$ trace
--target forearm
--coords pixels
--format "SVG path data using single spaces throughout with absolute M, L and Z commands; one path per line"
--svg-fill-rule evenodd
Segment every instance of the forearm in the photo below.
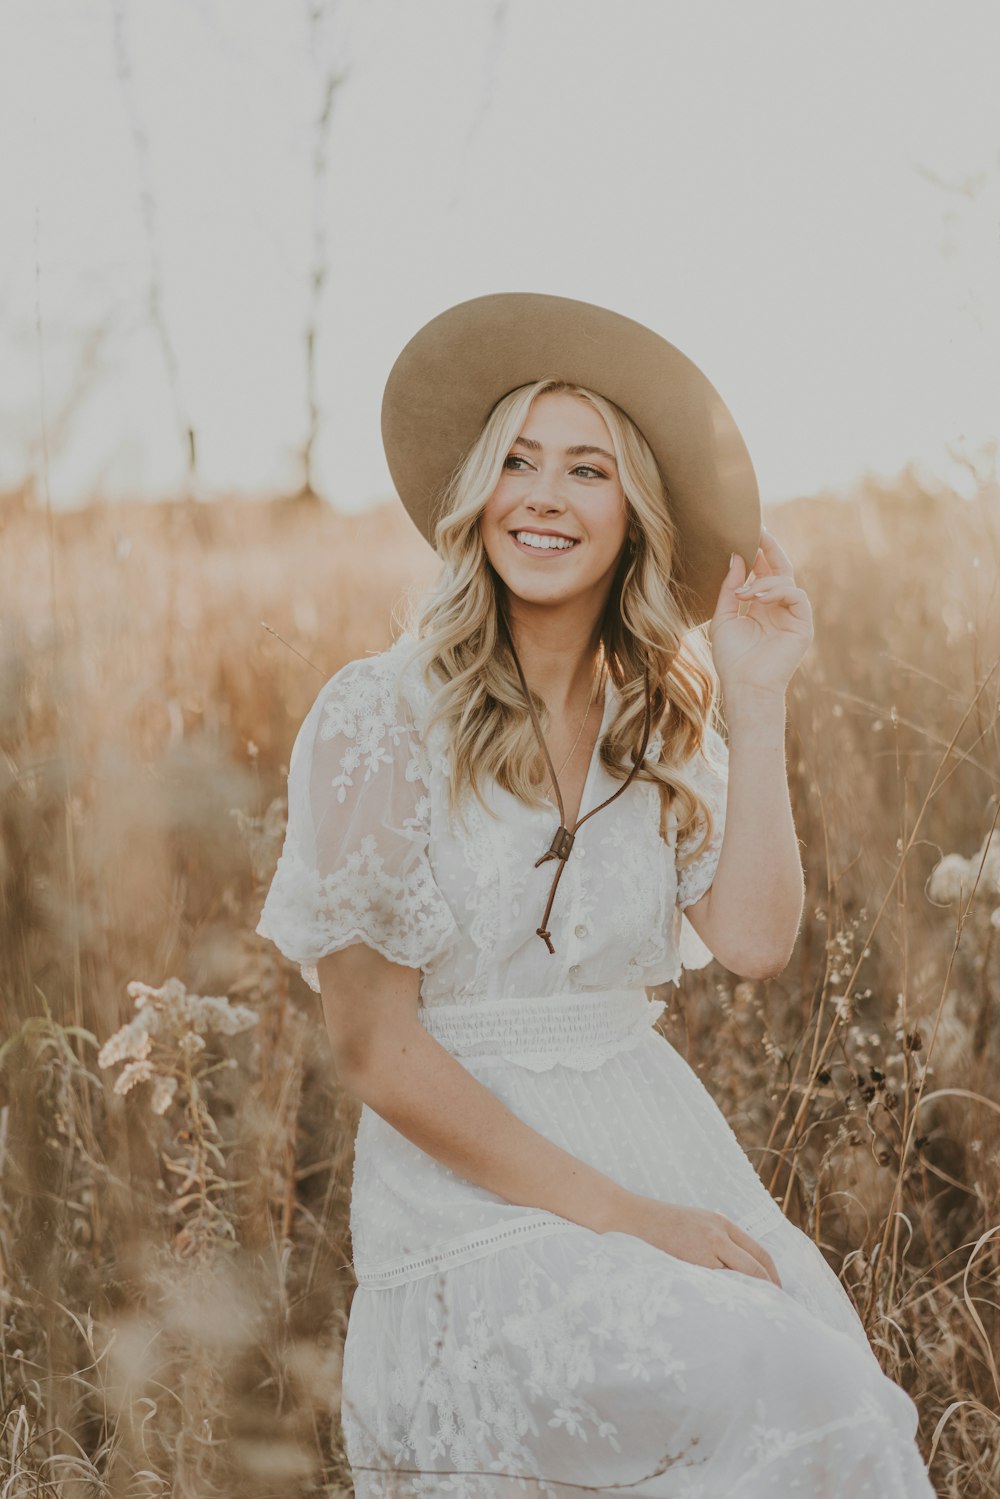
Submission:
M 803 899 L 803 873 L 789 795 L 785 757 L 785 700 L 783 694 L 745 694 L 725 703 L 729 756 L 725 834 L 710 894 L 710 922 L 719 942 L 712 950 L 735 971 L 781 971 L 791 954 L 801 918 Z M 722 948 L 734 958 L 729 964 Z
M 546 1210 L 601 1233 L 623 1222 L 624 1205 L 632 1195 L 609 1177 L 558 1146 L 520 1119 L 416 1021 L 368 1044 L 364 1061 L 340 1073 L 342 1084 L 412 1142 L 458 1174 L 513 1203 Z

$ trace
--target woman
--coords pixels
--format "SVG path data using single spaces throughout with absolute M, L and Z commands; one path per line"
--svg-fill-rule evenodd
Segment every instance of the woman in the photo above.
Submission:
M 715 957 L 735 974 L 773 977 L 788 963 L 802 911 L 803 883 L 784 770 L 784 691 L 812 636 L 810 607 L 783 549 L 761 526 L 754 473 L 733 419 L 701 371 L 661 337 L 615 312 L 567 299 L 511 292 L 458 304 L 423 327 L 396 360 L 383 397 L 383 434 L 392 475 L 408 512 L 441 554 L 444 569 L 415 622 L 387 651 L 348 663 L 324 685 L 298 733 L 290 761 L 287 837 L 259 924 L 321 995 L 339 1079 L 361 1099 L 351 1210 L 355 1290 L 344 1350 L 342 1422 L 358 1496 L 624 1493 L 678 1499 L 773 1499 L 783 1495 L 892 1499 L 931 1495 L 911 1398 L 882 1373 L 849 1298 L 814 1244 L 782 1215 L 698 1077 L 652 1025 L 665 1006 L 646 992 Z M 710 721 L 721 692 L 729 743 Z M 711 650 L 693 628 L 710 619 Z

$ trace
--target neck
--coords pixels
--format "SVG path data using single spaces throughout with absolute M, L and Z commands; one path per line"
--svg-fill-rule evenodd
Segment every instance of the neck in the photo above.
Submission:
M 593 692 L 597 683 L 601 657 L 600 619 L 572 604 L 562 608 L 532 606 L 508 596 L 507 614 L 514 643 L 528 685 L 542 697 L 551 713 L 562 714 Z

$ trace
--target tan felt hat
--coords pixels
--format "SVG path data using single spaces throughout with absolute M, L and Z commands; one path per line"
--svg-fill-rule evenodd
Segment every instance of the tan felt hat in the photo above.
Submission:
M 449 477 L 475 441 L 496 402 L 516 387 L 552 376 L 593 389 L 626 412 L 643 434 L 657 461 L 681 543 L 675 576 L 690 592 L 687 600 L 692 626 L 711 618 L 732 552 L 740 552 L 750 570 L 760 541 L 761 519 L 758 485 L 746 445 L 728 408 L 702 371 L 671 343 L 639 322 L 602 306 L 550 294 L 507 292 L 475 297 L 448 308 L 421 327 L 403 348 L 389 373 L 382 400 L 381 431 L 390 473 L 403 504 L 423 536 L 433 545 L 434 508 Z

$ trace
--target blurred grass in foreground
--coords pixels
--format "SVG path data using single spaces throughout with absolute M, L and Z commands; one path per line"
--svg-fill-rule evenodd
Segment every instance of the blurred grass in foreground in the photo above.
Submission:
M 253 928 L 281 841 L 283 780 L 294 732 L 322 682 L 345 661 L 388 645 L 404 595 L 431 582 L 438 564 L 397 504 L 352 518 L 306 503 L 233 501 L 206 506 L 115 506 L 46 519 L 9 505 L 0 518 L 3 633 L 0 655 L 0 1494 L 7 1496 L 283 1496 L 351 1493 L 339 1433 L 339 1358 L 353 1284 L 347 1229 L 355 1103 L 335 1087 L 317 999 Z M 981 1499 L 1000 1491 L 1000 1312 L 996 1303 L 1000 1221 L 1000 984 L 1000 501 L 927 494 L 905 479 L 851 501 L 808 499 L 766 511 L 813 602 L 817 637 L 789 689 L 788 765 L 808 889 L 797 953 L 778 980 L 742 982 L 715 963 L 671 990 L 663 1030 L 703 1077 L 786 1212 L 816 1239 L 854 1298 L 884 1367 L 915 1396 L 939 1494 Z

